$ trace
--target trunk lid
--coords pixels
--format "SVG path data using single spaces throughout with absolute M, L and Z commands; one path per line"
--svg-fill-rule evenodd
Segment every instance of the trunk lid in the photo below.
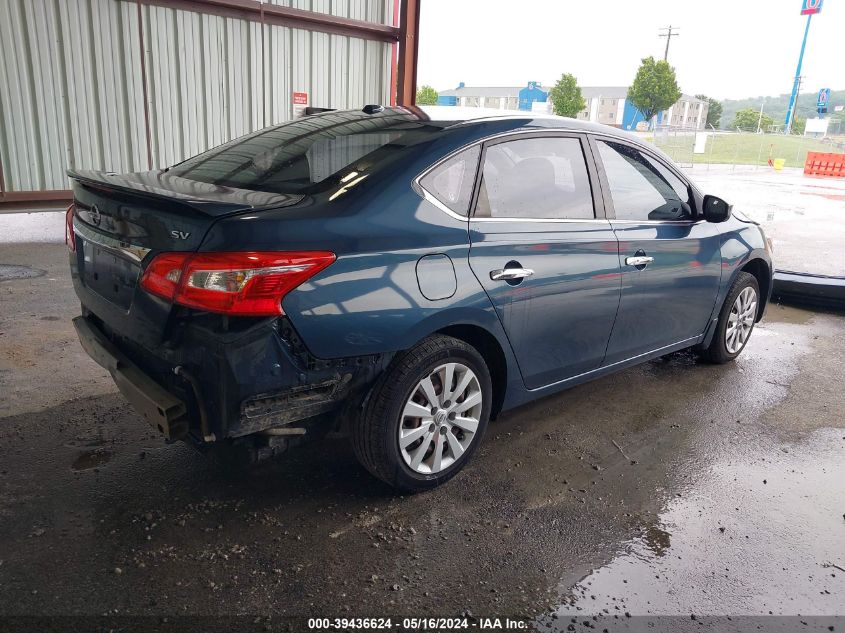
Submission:
M 163 169 L 147 172 L 117 175 L 96 171 L 69 171 L 74 197 L 74 215 L 73 220 L 77 251 L 70 265 L 77 291 L 84 306 L 113 328 L 135 340 L 161 338 L 172 310 L 170 306 L 149 296 L 138 287 L 143 268 L 156 253 L 167 251 L 196 251 L 212 224 L 220 218 L 240 213 L 289 206 L 301 200 L 302 196 L 271 193 L 216 186 L 171 175 Z
M 151 250 L 196 250 L 207 230 L 216 219 L 241 212 L 288 206 L 300 200 L 302 196 L 253 191 L 213 185 L 171 175 L 165 169 L 146 172 L 117 175 L 98 171 L 70 171 L 77 218 L 94 231 Z

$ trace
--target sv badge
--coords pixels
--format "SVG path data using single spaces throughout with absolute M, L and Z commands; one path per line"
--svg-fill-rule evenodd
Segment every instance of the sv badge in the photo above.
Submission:
M 186 232 L 177 230 L 172 230 L 170 234 L 174 239 L 187 240 L 190 236 L 190 232 Z

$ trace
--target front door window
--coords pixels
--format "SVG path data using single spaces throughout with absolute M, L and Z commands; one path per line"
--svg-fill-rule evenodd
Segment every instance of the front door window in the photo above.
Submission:
M 684 183 L 658 162 L 637 149 L 627 145 L 605 141 L 598 141 L 598 147 L 610 189 L 616 219 L 631 221 L 674 221 L 691 219 L 689 192 Z

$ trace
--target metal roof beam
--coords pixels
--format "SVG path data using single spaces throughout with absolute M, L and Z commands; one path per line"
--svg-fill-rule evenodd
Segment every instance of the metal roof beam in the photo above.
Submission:
M 268 24 L 321 32 L 392 43 L 400 41 L 400 29 L 393 26 L 310 11 L 281 6 L 255 0 L 126 0 L 143 4 L 260 22 Z

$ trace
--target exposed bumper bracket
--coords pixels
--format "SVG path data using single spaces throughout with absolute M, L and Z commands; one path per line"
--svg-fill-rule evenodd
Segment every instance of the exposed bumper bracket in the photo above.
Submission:
M 184 402 L 163 388 L 121 353 L 94 324 L 83 315 L 72 319 L 82 346 L 92 359 L 110 372 L 119 390 L 139 413 L 155 428 L 170 440 L 182 439 L 188 432 L 187 408 Z

